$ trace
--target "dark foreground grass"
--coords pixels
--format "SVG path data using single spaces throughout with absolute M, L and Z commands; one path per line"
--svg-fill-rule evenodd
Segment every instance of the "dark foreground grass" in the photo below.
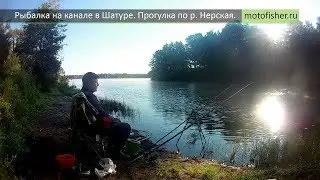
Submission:
M 24 152 L 29 151 L 25 143 L 25 138 L 35 129 L 39 114 L 45 113 L 47 107 L 49 107 L 52 102 L 52 98 L 55 98 L 55 94 L 70 96 L 76 91 L 76 88 L 68 85 L 67 81 L 61 81 L 49 91 L 41 91 L 39 87 L 36 83 L 35 78 L 21 69 L 19 65 L 14 56 L 10 56 L 9 61 L 16 63 L 16 64 L 2 73 L 0 73 L 0 179 L 12 179 L 13 177 L 8 178 L 10 173 L 12 170 L 12 163 L 17 155 Z
M 36 86 L 31 76 L 22 72 L 20 72 L 9 76 L 9 74 L 1 84 L 1 88 L 2 92 L 0 95 L 0 161 L 0 179 L 7 179 L 7 174 L 11 167 L 11 163 L 16 155 L 22 152 L 28 151 L 27 147 L 26 147 L 24 142 L 27 135 L 34 128 L 35 122 L 37 115 L 43 112 L 44 110 L 50 103 L 48 96 L 48 94 L 40 92 Z

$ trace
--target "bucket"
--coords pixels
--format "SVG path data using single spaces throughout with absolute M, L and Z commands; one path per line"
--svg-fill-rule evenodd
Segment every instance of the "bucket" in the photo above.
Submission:
M 61 169 L 70 169 L 74 167 L 75 167 L 76 163 L 76 161 L 75 157 L 71 154 L 64 154 L 60 155 L 57 155 L 56 157 L 56 161 L 58 165 L 60 168 Z

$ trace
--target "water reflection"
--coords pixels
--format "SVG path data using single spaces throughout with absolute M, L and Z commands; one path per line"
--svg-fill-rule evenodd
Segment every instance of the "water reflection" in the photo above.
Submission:
M 161 114 L 161 116 L 166 117 L 167 120 L 176 121 L 178 122 L 185 119 L 190 109 L 189 110 L 190 105 L 189 104 L 193 101 L 193 97 L 192 96 L 188 90 L 188 85 L 185 83 L 168 83 L 170 84 L 163 82 L 151 82 L 151 91 L 149 91 L 151 99 L 151 102 L 154 107 L 155 111 Z

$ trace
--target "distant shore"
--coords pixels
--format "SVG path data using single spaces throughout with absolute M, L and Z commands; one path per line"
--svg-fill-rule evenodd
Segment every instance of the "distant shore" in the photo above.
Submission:
M 150 75 L 148 74 L 132 74 L 122 73 L 118 73 L 116 74 L 98 74 L 101 79 L 119 78 L 150 78 Z M 83 75 L 67 75 L 65 76 L 69 79 L 81 79 Z

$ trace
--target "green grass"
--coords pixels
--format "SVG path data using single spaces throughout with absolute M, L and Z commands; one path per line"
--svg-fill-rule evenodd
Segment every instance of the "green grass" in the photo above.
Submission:
M 243 180 L 260 179 L 266 177 L 265 171 L 252 169 L 235 169 L 228 167 L 224 167 L 221 165 L 204 161 L 199 162 L 195 161 L 188 161 L 182 162 L 179 158 L 175 157 L 171 157 L 169 158 L 158 162 L 156 172 L 157 176 L 163 179 L 200 179 L 205 180 L 228 179 L 236 179 Z
M 158 176 L 163 177 L 171 178 L 176 177 L 180 177 L 182 173 L 183 169 L 182 165 L 178 162 L 173 159 L 174 160 L 169 160 L 161 163 L 158 165 L 157 174 Z
M 28 150 L 24 143 L 25 138 L 28 134 L 34 127 L 37 114 L 43 111 L 49 102 L 46 98 L 46 95 L 41 93 L 34 88 L 32 84 L 26 86 L 23 84 L 15 85 L 8 87 L 13 83 L 6 83 L 4 89 L 2 97 L 0 97 L 0 112 L 1 110 L 0 119 L 1 126 L 0 137 L 0 163 L 1 161 L 0 170 L 0 176 L 4 177 L 8 176 L 6 170 L 10 169 L 11 165 L 9 160 L 14 156 L 20 153 Z M 8 82 L 14 82 L 17 80 L 9 78 L 5 80 Z
M 76 94 L 76 93 L 80 91 L 80 90 L 75 87 L 77 86 L 70 86 L 63 84 L 59 84 L 56 88 L 56 93 L 71 97 Z
M 1 73 L 0 92 L 0 179 L 7 179 L 11 165 L 12 157 L 20 153 L 28 150 L 24 143 L 25 137 L 34 129 L 37 118 L 36 118 L 39 113 L 43 112 L 50 102 L 48 94 L 42 93 L 36 85 L 34 77 L 22 70 L 19 64 L 19 60 L 15 55 L 10 55 L 8 59 L 8 64 L 5 72 Z
M 197 160 L 186 160 L 182 161 L 180 157 L 176 156 L 173 156 L 162 159 L 158 159 L 156 167 L 156 177 L 160 179 L 191 179 L 214 180 L 218 180 L 223 179 L 230 180 L 228 179 L 237 180 L 247 180 L 268 179 L 272 179 L 274 178 L 279 180 L 284 179 L 296 179 L 309 177 L 314 179 L 319 177 L 320 169 L 315 167 L 313 169 L 309 167 L 298 167 L 296 166 L 283 168 L 279 167 L 265 168 L 252 168 L 242 167 L 240 168 L 224 166 L 210 161 L 201 159 Z
M 123 102 L 120 102 L 116 100 L 108 99 L 103 99 L 102 102 L 102 106 L 107 112 L 111 113 L 112 111 L 117 112 L 117 111 L 122 113 L 120 114 L 125 117 L 134 117 L 135 115 L 135 110 L 131 107 Z
M 256 167 L 265 168 L 272 167 L 276 167 L 274 166 L 285 168 L 289 167 L 306 168 L 312 169 L 320 167 L 320 144 L 319 133 L 313 130 L 309 130 L 302 134 L 296 133 L 288 135 L 283 139 L 277 138 L 262 142 L 258 143 L 255 145 L 251 155 L 251 158 Z
M 0 156 L 0 160 L 3 160 L 3 157 L 8 155 L 10 156 L 15 154 L 19 152 L 23 147 L 23 138 L 28 131 L 34 126 L 35 120 L 36 115 L 40 113 L 47 104 L 48 103 L 45 98 L 45 94 L 40 93 L 31 79 L 26 74 L 22 73 L 15 76 L 8 76 L 5 80 L 2 87 L 3 89 L 3 93 L 0 100 L 0 109 L 1 113 L 0 117 L 1 121 L 1 127 L 3 134 L 0 141 L 1 145 Z

